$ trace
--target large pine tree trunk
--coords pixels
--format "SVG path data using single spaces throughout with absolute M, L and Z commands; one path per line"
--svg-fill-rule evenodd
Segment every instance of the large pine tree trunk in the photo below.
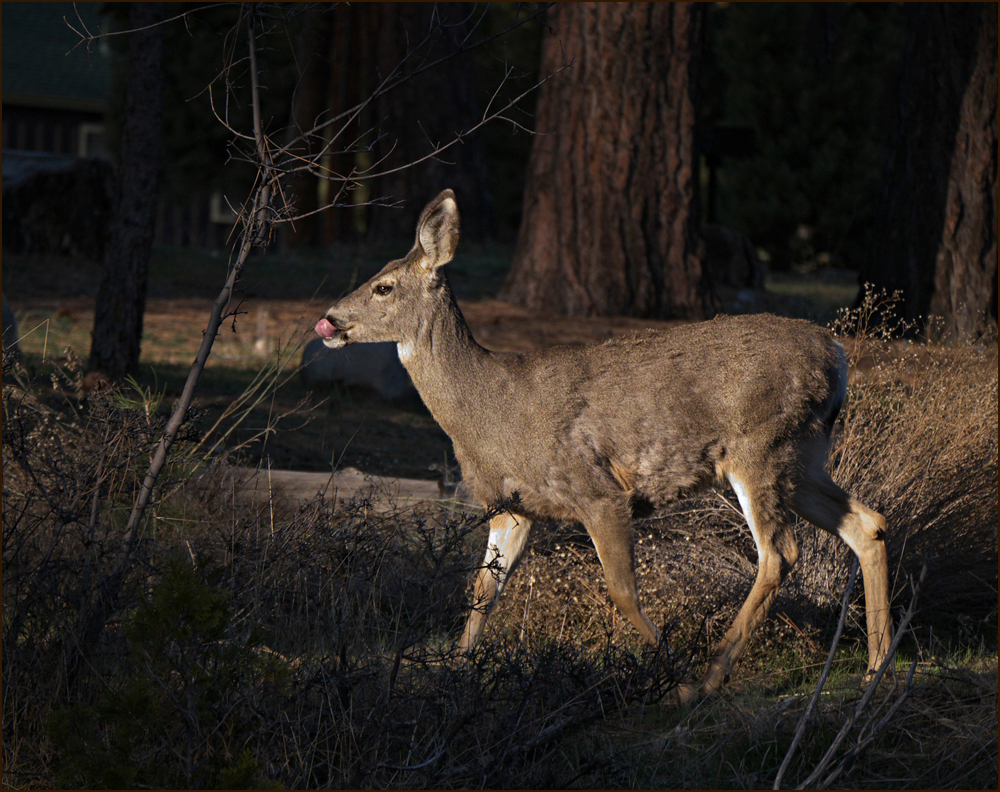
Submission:
M 921 326 L 930 311 L 945 317 L 946 330 L 972 330 L 976 314 L 985 310 L 996 324 L 997 254 L 996 241 L 997 113 L 997 17 L 995 4 L 938 3 L 905 5 L 909 31 L 900 78 L 898 107 L 891 132 L 875 239 L 870 256 L 860 271 L 860 282 L 903 295 L 902 317 Z
M 156 23 L 163 19 L 162 3 L 133 3 L 129 13 L 129 40 L 126 66 L 127 70 L 113 214 L 109 238 L 104 257 L 105 272 L 96 300 L 90 366 L 116 380 L 138 371 L 140 348 L 147 289 L 149 259 L 153 240 L 156 202 L 159 190 L 162 143 L 162 103 L 161 88 L 162 32 Z
M 998 57 L 997 4 L 982 4 L 975 60 L 971 77 L 965 89 L 959 113 L 958 129 L 950 164 L 942 237 L 935 261 L 934 287 L 929 313 L 944 318 L 942 333 L 963 338 L 974 337 L 997 327 L 998 307 L 997 195 L 998 97 L 997 62 Z
M 697 212 L 697 162 L 694 145 L 694 91 L 703 9 L 687 3 L 581 4 L 554 5 L 550 19 L 554 32 L 543 43 L 541 74 L 547 74 L 572 61 L 572 67 L 543 85 L 538 101 L 536 129 L 525 190 L 522 219 L 513 265 L 501 296 L 532 309 L 568 315 L 617 315 L 700 318 L 710 311 L 702 272 Z
M 447 143 L 479 121 L 481 114 L 475 91 L 473 54 L 468 53 L 449 59 L 379 98 L 374 104 L 373 124 L 381 136 L 374 153 L 377 171 L 389 170 L 420 161 L 441 144 Z M 482 138 L 476 132 L 441 154 L 372 181 L 371 197 L 394 204 L 393 208 L 371 207 L 367 229 L 371 239 L 391 237 L 410 238 L 422 207 L 445 187 L 455 190 L 462 213 L 463 237 L 478 239 L 493 237 L 494 218 Z M 377 76 L 371 87 L 398 67 L 405 54 L 415 49 L 431 31 L 431 40 L 404 64 L 399 74 L 406 75 L 423 65 L 457 50 L 482 12 L 471 4 L 381 3 L 360 6 L 364 13 L 376 17 L 375 69 Z

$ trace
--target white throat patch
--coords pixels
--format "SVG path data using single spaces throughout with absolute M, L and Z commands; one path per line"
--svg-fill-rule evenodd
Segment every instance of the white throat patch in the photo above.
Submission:
M 413 352 L 413 346 L 411 342 L 397 342 L 397 352 L 400 362 L 404 364 L 409 360 Z

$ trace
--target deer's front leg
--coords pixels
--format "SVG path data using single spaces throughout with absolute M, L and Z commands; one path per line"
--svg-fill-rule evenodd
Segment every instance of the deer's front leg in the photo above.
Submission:
M 659 632 L 646 614 L 640 602 L 635 575 L 634 546 L 633 528 L 626 499 L 622 497 L 613 497 L 588 507 L 584 525 L 594 544 L 601 562 L 609 594 L 621 613 L 630 621 L 650 645 L 655 646 L 659 643 Z
M 477 577 L 472 606 L 459 647 L 462 652 L 470 652 L 477 642 L 492 608 L 499 597 L 507 580 L 516 567 L 524 550 L 531 525 L 531 521 L 521 515 L 506 512 L 492 518 L 490 522 L 490 532 L 484 564 Z

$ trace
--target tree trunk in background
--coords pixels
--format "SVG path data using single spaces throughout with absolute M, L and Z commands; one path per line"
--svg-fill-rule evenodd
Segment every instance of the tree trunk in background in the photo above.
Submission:
M 155 210 L 159 187 L 162 143 L 162 105 L 161 86 L 162 34 L 159 26 L 138 31 L 163 19 L 163 4 L 133 3 L 130 9 L 128 25 L 137 32 L 129 33 L 124 100 L 113 213 L 108 244 L 104 256 L 105 273 L 97 296 L 89 367 L 117 380 L 138 371 L 149 262 L 155 223 Z
M 379 171 L 414 162 L 478 122 L 482 115 L 475 89 L 473 53 L 467 53 L 444 62 L 376 100 L 372 122 L 381 137 L 372 155 Z M 475 133 L 437 157 L 371 182 L 372 199 L 389 199 L 397 208 L 370 207 L 367 233 L 371 239 L 412 238 L 418 217 L 427 202 L 447 186 L 455 191 L 461 212 L 462 234 L 467 240 L 493 237 L 493 206 L 487 183 L 486 159 L 481 136 Z M 362 12 L 377 15 L 375 61 L 377 76 L 369 91 L 397 67 L 404 55 L 422 41 L 440 16 L 443 27 L 432 35 L 432 41 L 402 68 L 402 75 L 457 49 L 482 13 L 474 4 L 377 3 L 357 6 Z
M 995 4 L 906 4 L 909 32 L 900 79 L 898 108 L 890 136 L 876 236 L 871 255 L 859 274 L 860 283 L 903 293 L 902 317 L 921 326 L 930 311 L 945 317 L 945 331 L 972 332 L 978 313 L 987 312 L 996 326 L 997 306 L 996 184 L 997 172 L 997 16 Z
M 335 19 L 330 7 L 317 6 L 306 11 L 302 20 L 302 30 L 296 43 L 296 62 L 301 71 L 292 102 L 292 125 L 289 136 L 295 136 L 312 128 L 321 114 L 328 110 L 328 86 L 331 75 L 330 57 L 333 27 Z M 302 172 L 290 180 L 289 188 L 294 198 L 295 214 L 303 214 L 315 211 L 319 206 L 319 180 L 310 173 Z M 284 243 L 290 247 L 316 244 L 320 241 L 317 230 L 320 226 L 319 215 L 311 215 L 284 226 Z M 305 159 L 312 156 L 321 148 L 317 141 L 311 141 L 300 153 Z
M 943 317 L 942 333 L 963 338 L 976 337 L 997 326 L 998 308 L 997 194 L 998 98 L 997 62 L 998 57 L 997 4 L 981 5 L 975 64 L 960 106 L 958 131 L 951 160 L 945 209 L 943 234 L 935 261 L 934 287 L 929 313 Z
M 699 318 L 711 313 L 710 293 L 702 272 L 697 212 L 697 160 L 694 145 L 694 90 L 704 8 L 687 3 L 583 4 L 554 5 L 550 19 L 554 32 L 543 42 L 542 76 L 571 61 L 572 67 L 542 86 L 538 101 L 536 129 L 525 190 L 522 220 L 513 265 L 500 297 L 536 310 L 566 315 L 618 315 Z

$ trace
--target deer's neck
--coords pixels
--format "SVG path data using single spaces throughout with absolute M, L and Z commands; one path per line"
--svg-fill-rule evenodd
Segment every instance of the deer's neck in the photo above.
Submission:
M 492 390 L 490 384 L 497 376 L 495 355 L 476 342 L 449 288 L 445 285 L 446 292 L 434 311 L 422 322 L 416 337 L 397 344 L 400 358 L 425 404 L 439 424 L 454 441 L 463 443 L 472 428 L 470 422 L 476 420 L 476 413 L 485 407 L 484 399 L 488 399 Z

